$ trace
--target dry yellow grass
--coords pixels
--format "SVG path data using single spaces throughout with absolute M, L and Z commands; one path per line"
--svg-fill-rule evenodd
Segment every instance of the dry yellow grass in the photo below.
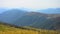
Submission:
M 0 25 L 0 34 L 60 34 L 59 32 L 51 30 L 41 30 L 43 29 L 39 30 L 33 30 L 21 29 L 8 26 L 2 25 Z

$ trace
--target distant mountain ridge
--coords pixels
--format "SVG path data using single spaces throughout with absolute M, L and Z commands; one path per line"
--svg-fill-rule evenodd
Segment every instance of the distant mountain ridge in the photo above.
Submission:
M 60 8 L 49 8 L 47 9 L 37 10 L 38 12 L 48 14 L 60 14 Z

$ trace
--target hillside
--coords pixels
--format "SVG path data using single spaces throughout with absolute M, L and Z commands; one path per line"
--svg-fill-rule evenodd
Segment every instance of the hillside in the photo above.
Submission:
M 16 28 L 8 25 L 0 24 L 0 34 L 60 34 L 60 32 L 59 31 L 49 30 L 37 29 L 33 28 L 35 29 L 30 28 L 32 29 L 24 28 Z
M 8 23 L 6 22 L 8 22 L 13 24 L 15 20 L 16 21 L 17 20 L 25 14 L 28 12 L 22 10 L 16 9 L 11 9 L 9 10 L 8 10 L 4 12 L 0 15 L 0 21 Z
M 56 26 L 58 26 L 58 24 L 55 24 L 60 22 L 59 20 L 60 20 L 60 14 L 43 14 L 43 13 L 38 13 L 38 12 L 31 12 L 27 14 L 26 15 L 16 21 L 15 21 L 15 24 L 19 26 L 31 26 L 31 27 L 40 28 L 41 29 L 57 30 Z M 16 22 L 18 22 L 16 23 Z M 20 22 L 20 23 L 19 23 Z M 60 24 L 59 24 L 60 25 Z M 60 29 L 60 28 L 59 29 Z

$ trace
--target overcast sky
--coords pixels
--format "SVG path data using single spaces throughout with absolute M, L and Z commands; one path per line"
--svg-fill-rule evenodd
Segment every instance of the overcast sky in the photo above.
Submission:
M 0 7 L 6 7 L 15 8 L 19 7 L 20 8 L 27 8 L 38 9 L 51 8 L 58 8 L 59 7 L 60 9 L 60 5 L 58 4 L 60 4 L 60 0 L 0 0 Z

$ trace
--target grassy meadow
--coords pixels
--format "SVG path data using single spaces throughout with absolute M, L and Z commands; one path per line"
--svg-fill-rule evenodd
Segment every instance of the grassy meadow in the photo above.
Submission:
M 2 25 L 1 23 L 0 28 L 0 34 L 60 34 L 60 32 L 51 30 L 47 30 L 39 29 L 27 29 L 17 28 L 5 25 Z

